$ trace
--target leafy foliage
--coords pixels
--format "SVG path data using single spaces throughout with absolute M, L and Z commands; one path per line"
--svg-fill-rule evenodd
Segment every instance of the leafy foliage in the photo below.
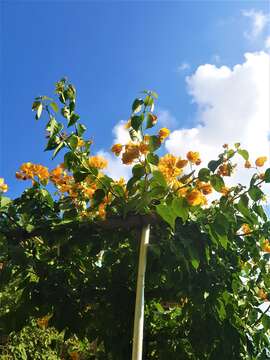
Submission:
M 127 123 L 131 139 L 128 144 L 114 144 L 111 151 L 121 158 L 123 165 L 132 166 L 132 176 L 126 184 L 125 179 L 112 179 L 103 173 L 108 160 L 90 154 L 92 141 L 85 137 L 87 130 L 76 111 L 76 89 L 64 78 L 55 85 L 58 102 L 46 96 L 36 98 L 33 105 L 37 120 L 48 116 L 46 151 L 52 151 L 52 157 L 64 152 L 62 164 L 51 170 L 39 164 L 25 163 L 16 174 L 17 179 L 33 182 L 18 199 L 11 200 L 1 195 L 0 222 L 0 275 L 1 297 L 0 328 L 3 336 L 9 335 L 16 347 L 11 351 L 20 351 L 25 356 L 43 359 L 43 352 L 51 351 L 50 359 L 73 355 L 66 350 L 65 356 L 49 343 L 43 343 L 37 356 L 36 343 L 40 333 L 30 343 L 28 349 L 22 345 L 36 323 L 46 327 L 42 331 L 51 331 L 50 340 L 69 350 L 64 340 L 78 338 L 75 349 L 83 359 L 84 353 L 76 347 L 87 339 L 90 359 L 127 360 L 131 353 L 138 252 L 141 224 L 147 221 L 151 222 L 151 231 L 145 291 L 146 302 L 145 317 L 144 358 L 153 359 L 213 360 L 218 359 L 268 359 L 270 321 L 269 312 L 262 309 L 262 304 L 269 304 L 270 283 L 269 279 L 270 223 L 262 207 L 265 197 L 262 186 L 269 181 L 270 170 L 260 171 L 266 160 L 265 156 L 258 158 L 253 167 L 249 161 L 249 154 L 236 143 L 232 149 L 226 143 L 217 160 L 210 161 L 207 168 L 198 168 L 201 162 L 200 153 L 189 151 L 183 159 L 170 154 L 162 156 L 156 153 L 170 133 L 165 127 L 154 133 L 154 127 L 159 121 L 153 110 L 158 94 L 149 90 L 133 102 L 130 119 Z M 227 188 L 225 179 L 235 171 L 236 165 L 232 160 L 238 155 L 244 159 L 246 169 L 255 170 L 248 188 L 239 184 Z M 7 191 L 7 185 L 0 181 L 0 193 Z M 57 191 L 52 195 L 47 188 L 49 182 Z M 210 194 L 214 194 L 213 201 L 206 200 Z

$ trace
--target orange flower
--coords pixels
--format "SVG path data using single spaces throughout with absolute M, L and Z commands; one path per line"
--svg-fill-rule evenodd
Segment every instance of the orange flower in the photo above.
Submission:
M 157 123 L 157 116 L 153 114 L 149 114 L 148 116 L 153 126 L 154 125 Z
M 119 156 L 121 152 L 123 147 L 122 145 L 118 143 L 119 144 L 114 144 L 111 149 L 112 152 L 117 156 Z
M 247 224 L 243 224 L 241 228 L 243 233 L 245 234 L 249 234 L 251 231 L 250 226 Z
M 197 152 L 189 151 L 186 156 L 189 161 L 194 164 L 196 163 L 198 165 L 200 164 L 196 162 L 199 162 L 200 160 L 200 156 L 199 152 Z
M 164 127 L 165 128 L 161 128 L 159 131 L 159 134 L 158 135 L 160 139 L 161 142 L 165 140 L 164 139 L 168 137 L 170 133 L 170 130 Z
M 228 187 L 224 186 L 223 186 L 220 191 L 221 192 L 223 196 L 227 196 L 229 194 L 230 190 Z
M 140 153 L 139 148 L 137 144 L 130 143 L 125 146 L 125 151 L 122 156 L 122 162 L 127 165 L 132 164 L 132 162 L 140 156 Z
M 180 159 L 171 154 L 166 154 L 166 155 L 160 158 L 158 166 L 159 171 L 163 174 L 166 180 L 170 183 L 174 182 L 175 181 L 177 176 L 181 174 L 183 170 L 176 166 L 179 160 Z
M 176 168 L 177 166 L 180 170 L 181 169 L 183 168 L 187 165 L 188 161 L 183 159 L 179 159 L 176 164 Z
M 246 159 L 244 166 L 246 168 L 251 168 L 251 163 L 247 160 Z
M 219 166 L 218 171 L 217 173 L 222 176 L 230 176 L 230 170 L 228 164 L 223 164 Z
M 270 244 L 268 239 L 265 239 L 263 243 L 262 250 L 265 252 L 270 253 Z
M 49 319 L 51 318 L 51 315 L 47 315 L 45 316 L 37 319 L 37 323 L 40 328 L 46 329 L 48 326 Z
M 205 203 L 205 199 L 201 192 L 198 190 L 194 189 L 189 193 L 187 194 L 186 198 L 189 205 L 194 206 L 201 205 Z
M 72 360 L 79 360 L 80 358 L 78 352 L 74 351 L 72 352 L 69 353 L 69 354 Z
M 2 178 L 0 178 L 0 192 L 7 192 L 8 190 L 8 185 L 4 183 L 4 179 Z
M 200 184 L 199 188 L 202 192 L 204 195 L 208 195 L 208 194 L 212 193 L 213 190 L 211 185 L 206 183 L 201 183 L 203 184 Z
M 139 151 L 144 155 L 148 153 L 149 152 L 149 148 L 147 144 L 143 143 L 140 143 L 139 146 Z
M 265 162 L 267 161 L 267 157 L 265 156 L 261 156 L 263 157 L 258 157 L 255 162 L 255 163 L 257 167 L 261 167 L 264 166 Z
M 260 299 L 263 300 L 268 300 L 268 297 L 266 292 L 261 288 L 259 289 L 257 294 Z
M 101 156 L 97 156 L 99 155 L 95 156 L 89 157 L 89 165 L 92 167 L 94 167 L 98 169 L 103 169 L 107 167 L 108 163 L 108 161 L 104 158 Z
M 106 215 L 105 204 L 103 203 L 101 203 L 98 208 L 98 215 L 103 219 L 105 219 Z

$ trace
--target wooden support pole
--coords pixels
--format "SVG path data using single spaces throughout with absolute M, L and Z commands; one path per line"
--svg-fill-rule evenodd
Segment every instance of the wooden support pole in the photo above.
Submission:
M 138 271 L 137 280 L 135 311 L 134 321 L 133 338 L 132 356 L 132 360 L 142 360 L 143 348 L 143 339 L 144 317 L 144 296 L 145 276 L 147 257 L 147 250 L 149 242 L 150 230 L 150 224 L 143 226 L 141 234 Z

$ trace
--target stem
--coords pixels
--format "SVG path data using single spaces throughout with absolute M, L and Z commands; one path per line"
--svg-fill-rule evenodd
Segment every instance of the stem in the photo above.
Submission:
M 149 242 L 150 228 L 150 224 L 143 226 L 141 236 L 141 240 L 140 249 L 138 270 L 137 283 L 136 294 L 135 313 L 134 322 L 133 339 L 132 360 L 142 360 L 143 350 L 143 339 L 144 317 L 144 296 L 145 276 L 147 256 L 147 250 Z

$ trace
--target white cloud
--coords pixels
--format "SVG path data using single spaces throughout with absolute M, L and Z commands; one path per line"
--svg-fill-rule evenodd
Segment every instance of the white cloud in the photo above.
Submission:
M 202 166 L 206 166 L 208 161 L 216 158 L 221 151 L 222 144 L 240 142 L 244 148 L 250 151 L 253 160 L 258 156 L 270 154 L 268 136 L 269 132 L 270 62 L 270 55 L 264 52 L 246 53 L 244 62 L 231 68 L 224 66 L 219 67 L 209 64 L 199 66 L 193 75 L 186 79 L 189 93 L 198 107 L 197 126 L 191 129 L 180 129 L 173 131 L 165 144 L 168 151 L 183 156 L 190 150 L 201 152 L 203 162 Z M 246 183 L 247 177 L 247 170 L 243 168 L 233 180 Z
M 177 67 L 177 72 L 180 72 L 190 69 L 190 64 L 186 62 L 184 62 Z
M 253 9 L 249 10 L 246 10 L 242 12 L 243 16 L 249 17 L 251 20 L 251 31 L 247 32 L 244 33 L 246 37 L 250 39 L 254 39 L 261 33 L 262 33 L 266 26 L 269 20 L 269 15 L 261 11 L 257 11 Z

